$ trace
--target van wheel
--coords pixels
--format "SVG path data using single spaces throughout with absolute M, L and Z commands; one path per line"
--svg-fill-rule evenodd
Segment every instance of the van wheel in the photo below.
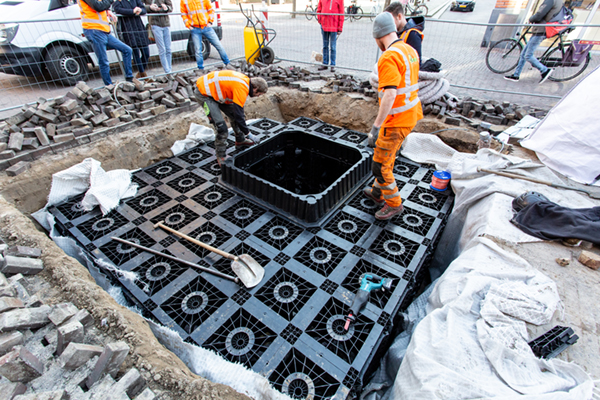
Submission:
M 63 83 L 63 84 L 71 86 L 77 84 L 78 81 L 85 80 L 88 74 L 87 62 L 85 56 L 71 47 L 58 45 L 51 48 L 48 51 L 45 58 L 45 63 L 52 79 Z
M 210 42 L 203 35 L 202 42 L 202 53 L 203 59 L 207 59 L 210 55 L 211 49 Z M 187 51 L 187 52 L 192 59 L 195 60 L 195 55 L 194 44 L 191 38 L 188 40 Z

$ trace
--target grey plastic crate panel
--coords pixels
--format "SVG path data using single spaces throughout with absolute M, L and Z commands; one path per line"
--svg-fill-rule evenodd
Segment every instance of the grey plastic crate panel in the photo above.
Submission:
M 96 258 L 138 274 L 139 280 L 135 282 L 120 280 L 124 289 L 149 315 L 178 332 L 184 340 L 214 350 L 230 361 L 239 362 L 268 378 L 274 387 L 296 397 L 312 394 L 314 399 L 345 399 L 359 386 L 373 361 L 381 356 L 392 327 L 393 319 L 402 304 L 408 304 L 421 276 L 452 205 L 452 197 L 431 190 L 425 178 L 431 171 L 405 159 L 399 160 L 404 167 L 395 173 L 406 208 L 403 214 L 387 222 L 377 221 L 373 215 L 377 209 L 358 191 L 347 198 L 342 206 L 320 226 L 307 228 L 219 184 L 218 175 L 211 167 L 215 162 L 214 149 L 204 145 L 137 172 L 134 180 L 141 183 L 137 196 L 124 202 L 114 212 L 119 222 L 104 231 L 96 231 L 103 217 L 98 210 L 82 213 L 80 196 L 50 209 L 62 230 L 68 232 Z M 181 231 L 234 254 L 249 254 L 265 267 L 265 279 L 251 291 L 223 279 L 111 241 L 110 236 L 123 237 L 201 265 L 231 274 L 230 261 L 153 227 L 154 222 L 170 215 L 184 217 L 182 221 L 170 220 Z M 362 273 L 371 272 L 395 279 L 391 291 L 374 293 L 350 334 L 340 330 Z M 333 137 L 339 140 L 350 131 L 341 129 Z M 277 123 L 273 129 L 285 130 L 288 126 Z M 312 126 L 316 128 L 324 125 L 317 121 Z M 180 192 L 182 179 L 186 190 Z

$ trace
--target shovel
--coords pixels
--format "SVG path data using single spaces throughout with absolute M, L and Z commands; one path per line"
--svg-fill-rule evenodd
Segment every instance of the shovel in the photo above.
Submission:
M 596 199 L 600 199 L 600 195 L 592 193 L 587 190 L 569 186 L 560 184 L 556 184 L 551 182 L 529 177 L 524 176 L 519 174 L 515 174 L 506 172 L 495 171 L 479 167 L 477 167 L 478 172 L 483 172 L 490 173 L 510 178 L 516 179 L 520 179 L 536 183 L 543 184 L 553 187 L 582 192 L 586 194 L 591 198 Z
M 213 247 L 180 232 L 165 225 L 160 221 L 154 225 L 155 230 L 158 226 L 159 227 L 203 248 L 216 253 L 228 259 L 232 260 L 231 267 L 233 271 L 247 288 L 251 288 L 257 285 L 261 281 L 264 276 L 264 268 L 248 254 L 244 254 L 237 256 L 231 254 Z
M 216 271 L 210 269 L 187 261 L 155 250 L 120 238 L 116 237 L 110 237 L 114 240 L 145 251 L 155 255 L 163 257 L 183 264 L 188 266 L 220 277 L 234 282 L 239 284 L 239 278 L 235 277 Z

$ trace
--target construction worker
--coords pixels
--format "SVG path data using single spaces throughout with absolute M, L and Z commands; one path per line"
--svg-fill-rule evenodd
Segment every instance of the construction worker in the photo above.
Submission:
M 128 46 L 110 34 L 110 25 L 109 21 L 116 22 L 117 18 L 109 9 L 115 0 L 78 0 L 80 10 L 82 27 L 85 36 L 92 44 L 98 60 L 101 76 L 105 85 L 113 84 L 110 75 L 110 69 L 107 54 L 107 49 L 115 49 L 122 53 L 126 81 L 133 81 L 132 64 L 132 49 Z
M 230 62 L 224 48 L 220 42 L 216 33 L 211 25 L 214 21 L 215 13 L 210 0 L 181 0 L 180 6 L 182 17 L 186 27 L 191 30 L 191 37 L 194 45 L 197 64 L 199 70 L 203 71 L 202 38 L 204 35 L 212 45 L 218 51 L 223 62 L 228 69 L 233 69 L 229 66 Z
M 250 133 L 245 121 L 244 106 L 248 96 L 257 97 L 266 93 L 268 89 L 267 82 L 262 78 L 251 78 L 236 71 L 223 70 L 210 73 L 199 78 L 196 83 L 197 88 L 195 95 L 201 105 L 203 104 L 207 115 L 216 128 L 215 150 L 219 167 L 226 157 L 228 129 L 221 111 L 227 115 L 235 134 L 235 146 L 252 146 L 256 142 L 246 137 Z
M 398 39 L 395 23 L 391 13 L 385 12 L 380 14 L 375 18 L 373 26 L 373 34 L 378 46 L 383 53 L 378 61 L 379 91 L 379 110 L 368 138 L 370 146 L 375 145 L 372 168 L 375 178 L 372 188 L 365 188 L 364 195 L 379 204 L 385 203 L 382 209 L 376 212 L 375 218 L 379 220 L 387 220 L 403 211 L 402 200 L 393 174 L 393 170 L 396 154 L 403 141 L 423 116 L 421 104 L 418 95 L 419 58 L 415 49 Z
M 406 19 L 402 3 L 398 2 L 393 2 L 386 7 L 384 11 L 389 13 L 393 16 L 399 38 L 417 51 L 420 61 L 422 58 L 421 48 L 424 36 L 423 32 L 425 19 L 423 16 L 414 17 Z

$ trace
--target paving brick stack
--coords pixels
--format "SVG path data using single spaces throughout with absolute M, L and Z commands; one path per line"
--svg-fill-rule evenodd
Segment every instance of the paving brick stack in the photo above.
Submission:
M 117 374 L 131 348 L 124 342 L 112 342 L 104 346 L 86 343 L 86 338 L 93 338 L 94 318 L 85 310 L 80 310 L 70 302 L 51 306 L 45 305 L 33 291 L 39 286 L 34 284 L 24 275 L 34 275 L 44 269 L 40 250 L 21 246 L 10 247 L 0 244 L 0 279 L 0 398 L 8 400 L 70 399 L 93 400 L 107 398 L 125 400 L 152 400 L 156 397 L 138 370 L 133 368 L 117 379 Z
M 0 123 L 0 170 L 5 170 L 9 176 L 15 176 L 27 170 L 30 162 L 49 152 L 58 153 L 66 149 L 95 141 L 110 134 L 119 132 L 132 125 L 144 125 L 150 122 L 154 117 L 171 109 L 181 111 L 190 109 L 194 100 L 193 89 L 197 76 L 195 72 L 189 71 L 174 75 L 158 77 L 152 82 L 133 81 L 120 83 L 92 90 L 85 82 L 80 82 L 65 95 L 49 100 L 40 97 L 35 105 L 25 105 L 19 112 Z

